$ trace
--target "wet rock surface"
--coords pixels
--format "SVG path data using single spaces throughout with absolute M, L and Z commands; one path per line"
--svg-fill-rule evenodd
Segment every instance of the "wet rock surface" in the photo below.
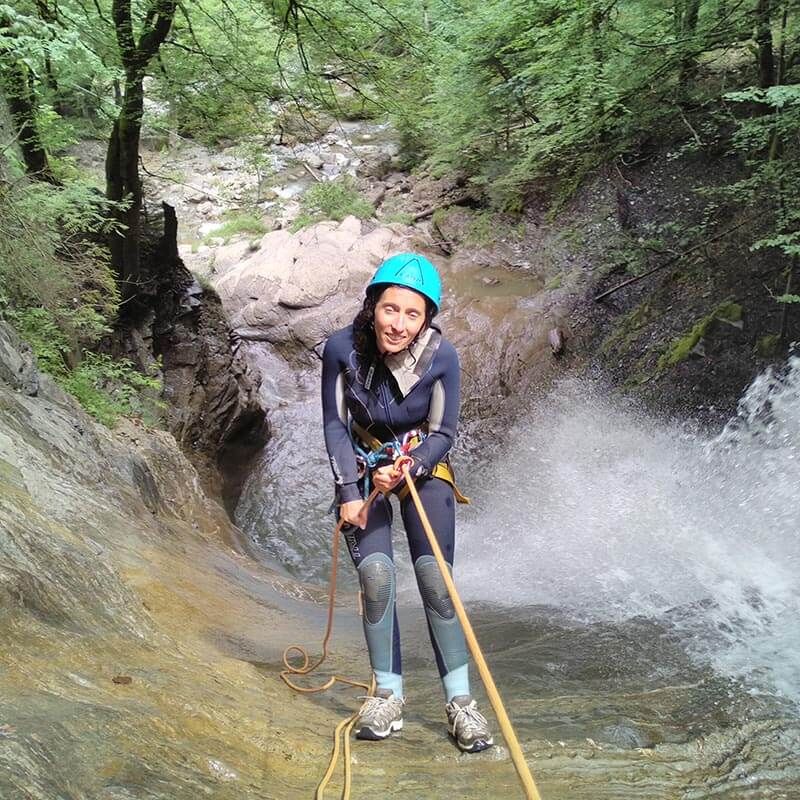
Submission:
M 268 435 L 265 410 L 258 397 L 259 378 L 248 365 L 240 343 L 231 330 L 219 300 L 213 292 L 201 290 L 199 305 L 176 319 L 175 324 L 157 339 L 157 349 L 163 354 L 164 393 L 170 430 L 200 470 L 204 468 L 205 486 L 221 485 L 222 494 L 227 504 L 234 504 L 239 491 L 236 472 L 230 465 L 246 464 L 252 455 L 263 447 Z M 194 284 L 189 291 L 201 288 Z
M 122 573 L 129 598 L 143 597 L 155 640 L 165 634 L 173 644 L 138 660 L 148 667 L 140 673 L 129 666 L 137 649 L 125 639 L 96 644 L 114 691 L 136 690 L 144 674 L 150 694 L 123 705 L 134 736 L 124 734 L 69 785 L 102 797 L 188 797 L 199 788 L 213 796 L 309 797 L 326 760 L 322 731 L 357 704 L 337 693 L 310 699 L 290 696 L 276 680 L 279 646 L 293 639 L 316 642 L 318 630 L 309 631 L 308 590 L 298 583 L 263 577 L 263 570 L 227 552 L 196 518 L 160 528 L 170 534 L 156 545 L 148 538 L 135 568 Z M 502 677 L 502 689 L 545 798 L 797 798 L 799 733 L 795 711 L 773 698 L 750 698 L 745 686 L 721 682 L 681 660 L 682 653 L 663 646 L 666 632 L 588 631 L 542 621 L 527 627 L 509 619 L 507 636 L 497 632 L 498 614 L 477 612 L 475 621 L 480 640 L 493 643 L 487 656 Z M 456 178 L 444 184 L 397 173 L 381 148 L 370 154 L 361 140 L 361 165 L 346 152 L 360 132 L 355 128 L 344 136 L 328 131 L 326 144 L 290 138 L 292 165 L 259 199 L 267 227 L 284 226 L 298 213 L 300 193 L 319 176 L 356 173 L 384 220 L 395 213 L 410 218 L 448 202 L 460 204 L 452 215 L 426 215 L 418 229 L 392 225 L 414 248 L 429 252 L 445 271 L 448 296 L 442 326 L 459 348 L 464 369 L 465 438 L 468 448 L 503 430 L 524 395 L 539 390 L 548 377 L 576 365 L 573 341 L 589 351 L 599 323 L 586 304 L 605 245 L 619 233 L 618 198 L 600 184 L 554 225 L 543 209 L 529 208 L 522 236 L 494 228 L 488 244 L 469 237 L 477 218 Z M 337 224 L 308 230 L 301 270 L 292 275 L 296 250 L 279 271 L 273 269 L 281 248 L 298 248 L 294 238 L 214 240 L 223 211 L 243 207 L 254 182 L 230 152 L 214 164 L 184 199 L 194 225 L 181 250 L 196 272 L 226 284 L 219 289 L 258 383 L 262 406 L 269 408 L 272 437 L 257 468 L 244 475 L 264 494 L 252 493 L 252 514 L 269 518 L 270 534 L 309 545 L 300 560 L 317 566 L 329 557 L 308 534 L 308 512 L 323 514 L 329 498 L 298 480 L 298 459 L 316 475 L 328 466 L 309 449 L 305 418 L 318 383 L 311 353 L 324 335 L 353 318 L 363 284 L 379 259 L 350 271 L 353 246 L 372 233 L 372 223 L 348 230 L 349 246 L 315 250 L 314 236 L 337 234 Z M 355 743 L 355 792 L 390 797 L 505 797 L 522 796 L 503 746 L 476 757 L 460 756 L 448 742 L 421 618 L 410 629 L 407 723 L 402 736 L 382 745 Z M 188 490 L 171 456 L 157 469 L 163 447 L 136 431 L 138 454 L 127 470 L 136 499 L 129 527 L 170 516 L 174 497 L 182 509 L 194 507 L 196 489 Z M 367 673 L 360 633 L 349 614 L 338 626 L 331 668 L 344 674 Z M 44 731 L 59 755 L 76 751 L 50 731 L 54 726 L 43 712 L 28 725 L 37 733 L 14 758 L 31 760 Z M 58 599 L 31 582 L 30 604 L 69 622 L 77 603 L 62 611 Z M 17 738 L 23 711 L 0 707 L 0 759 L 4 738 Z M 60 691 L 73 702 L 100 668 L 93 661 Z M 134 764 L 100 786 L 94 774 L 115 758 L 114 764 Z M 168 702 L 149 689 L 161 672 L 187 680 L 159 683 L 173 694 Z M 550 331 L 561 330 L 563 360 L 554 365 Z M 0 478 L 13 487 L 17 473 L 0 466 Z M 94 741 L 92 725 L 73 730 L 85 741 Z M 105 719 L 99 725 L 113 737 L 122 727 Z M 719 340 L 714 327 L 707 338 L 715 354 Z M 199 673 L 197 663 L 214 664 L 211 676 Z M 294 568 L 284 552 L 269 553 Z M 142 779 L 140 764 L 155 764 Z M 117 710 L 108 694 L 98 700 Z M 241 724 L 245 742 L 234 740 Z M 127 605 L 112 606 L 111 618 Z
M 118 798 L 271 798 L 285 800 L 310 796 L 327 760 L 329 729 L 357 703 L 347 691 L 300 697 L 289 692 L 276 676 L 282 650 L 290 641 L 317 643 L 322 625 L 324 592 L 281 577 L 249 558 L 221 508 L 202 494 L 196 473 L 169 435 L 125 423 L 113 433 L 97 425 L 44 377 L 34 398 L 4 380 L 0 385 L 0 627 L 0 796 L 9 800 L 51 800 L 55 797 Z M 691 719 L 697 689 L 665 683 L 652 692 L 595 684 L 578 668 L 573 689 L 561 680 L 537 696 L 518 696 L 511 681 L 505 689 L 509 707 L 544 798 L 630 798 L 718 796 L 728 798 L 795 797 L 798 724 L 751 709 L 752 722 L 674 737 L 661 721 Z M 404 734 L 382 744 L 354 743 L 355 793 L 399 798 L 514 797 L 520 792 L 503 745 L 476 757 L 461 756 L 447 740 L 432 666 L 424 648 L 424 621 L 420 618 L 410 627 L 418 647 L 410 651 L 409 703 Z M 329 670 L 356 676 L 368 671 L 351 597 L 344 596 Z M 514 648 L 486 654 L 498 670 L 515 659 Z M 490 637 L 497 618 L 476 615 L 477 633 Z M 536 635 L 546 649 L 558 628 L 551 625 Z M 6 371 L 21 355 L 1 356 Z M 13 341 L 2 324 L 3 341 Z
M 7 326 L 3 326 L 0 330 L 0 379 L 14 389 L 34 397 L 39 391 L 39 377 L 34 358 L 31 348 L 18 337 L 14 330 Z
M 219 568 L 242 569 L 243 560 L 222 543 L 233 535 L 221 509 L 201 494 L 196 473 L 167 434 L 149 433 L 129 425 L 114 435 L 94 423 L 45 378 L 35 399 L 0 383 L 0 593 L 3 648 L 0 657 L 0 793 L 4 798 L 105 797 L 189 797 L 198 791 L 227 793 L 209 766 L 214 759 L 227 763 L 242 785 L 260 786 L 270 758 L 284 759 L 260 738 L 265 716 L 230 716 L 237 706 L 269 709 L 270 689 L 234 660 L 220 658 L 204 641 L 214 627 L 237 628 L 245 638 L 261 630 L 272 614 L 267 597 L 281 581 L 263 570 L 247 573 L 262 595 L 252 585 L 248 591 L 214 576 Z

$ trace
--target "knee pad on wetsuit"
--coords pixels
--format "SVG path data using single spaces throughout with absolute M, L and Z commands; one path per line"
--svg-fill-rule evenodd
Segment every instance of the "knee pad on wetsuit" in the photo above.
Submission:
M 392 657 L 395 596 L 396 592 L 395 566 L 391 559 L 383 553 L 373 553 L 365 558 L 358 567 L 359 577 L 363 595 L 364 609 L 364 628 L 373 669 L 389 672 L 392 670 L 393 657 Z
M 453 604 L 435 558 L 430 555 L 422 555 L 415 562 L 414 567 L 428 620 L 447 673 L 467 663 L 466 646 L 462 629 L 456 616 Z

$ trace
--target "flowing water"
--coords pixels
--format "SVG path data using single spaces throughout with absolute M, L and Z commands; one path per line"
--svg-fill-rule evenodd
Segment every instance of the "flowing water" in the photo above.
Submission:
M 488 660 L 523 741 L 553 742 L 553 765 L 563 753 L 572 758 L 590 743 L 567 797 L 620 798 L 800 798 L 800 470 L 800 358 L 794 356 L 783 369 L 757 377 L 742 398 L 738 414 L 721 433 L 701 433 L 684 422 L 658 420 L 588 380 L 563 380 L 509 421 L 503 441 L 479 441 L 480 427 L 471 421 L 454 454 L 460 485 L 474 503 L 458 510 L 455 577 Z M 263 343 L 251 343 L 250 360 L 266 376 L 261 391 L 270 413 L 271 439 L 245 486 L 235 518 L 271 565 L 306 581 L 326 586 L 330 568 L 332 480 L 322 438 L 318 369 L 297 370 Z M 546 332 L 531 329 L 538 316 L 525 305 L 536 300 L 541 283 L 535 274 L 474 268 L 447 275 L 457 325 L 477 308 L 492 322 L 524 319 L 526 334 L 546 339 Z M 438 682 L 402 530 L 397 526 L 395 542 L 407 693 L 424 708 L 439 704 Z M 360 145 L 379 144 L 392 132 L 347 130 L 343 138 Z M 356 575 L 348 563 L 340 573 L 340 587 L 355 590 Z M 349 627 L 349 641 L 359 641 L 357 619 L 336 622 Z M 614 762 L 611 752 L 622 752 L 631 761 Z
M 517 418 L 506 441 L 477 450 L 483 457 L 461 458 L 457 466 L 474 504 L 459 510 L 456 579 L 500 686 L 514 701 L 514 715 L 524 734 L 550 740 L 584 740 L 633 749 L 695 742 L 721 732 L 732 735 L 744 725 L 778 725 L 782 735 L 746 768 L 748 792 L 742 792 L 742 766 L 726 768 L 713 784 L 684 796 L 796 797 L 785 788 L 800 783 L 800 505 L 800 358 L 793 357 L 782 371 L 759 376 L 742 398 L 738 415 L 716 436 L 703 435 L 680 424 L 657 421 L 582 380 L 564 381 Z M 274 436 L 242 496 L 237 519 L 270 559 L 295 576 L 324 585 L 329 571 L 329 534 L 334 518 L 328 515 L 330 477 L 320 431 L 317 375 L 309 374 L 266 389 L 283 403 L 273 414 Z M 411 692 L 434 699 L 437 689 L 423 620 L 401 529 L 396 534 L 405 663 Z M 342 584 L 355 587 L 354 571 L 345 568 Z
M 460 585 L 465 598 L 520 609 L 536 604 L 557 608 L 584 622 L 619 621 L 637 617 L 663 621 L 685 641 L 690 654 L 727 675 L 745 680 L 753 690 L 773 691 L 800 702 L 800 469 L 800 358 L 793 358 L 782 375 L 766 374 L 755 381 L 741 402 L 739 414 L 717 438 L 709 439 L 647 418 L 601 398 L 594 388 L 578 382 L 564 384 L 512 431 L 511 445 L 483 467 L 474 505 L 465 510 L 461 520 Z

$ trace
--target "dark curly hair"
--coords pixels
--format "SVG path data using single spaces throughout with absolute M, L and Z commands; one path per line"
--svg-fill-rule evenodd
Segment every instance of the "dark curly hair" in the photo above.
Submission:
M 367 368 L 378 356 L 378 352 L 374 327 L 375 309 L 379 298 L 385 289 L 393 284 L 380 284 L 368 287 L 362 307 L 353 321 L 353 328 L 354 348 L 361 366 Z M 435 314 L 435 307 L 429 299 L 425 296 L 425 320 L 417 336 L 424 332 L 430 325 Z

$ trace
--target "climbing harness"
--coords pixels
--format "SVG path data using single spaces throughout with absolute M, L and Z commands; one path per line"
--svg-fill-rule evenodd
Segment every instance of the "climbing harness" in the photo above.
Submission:
M 516 735 L 510 721 L 454 583 L 435 534 L 423 506 L 410 472 L 413 460 L 408 453 L 415 443 L 413 433 L 400 442 L 378 443 L 380 447 L 368 450 L 360 446 L 360 455 L 368 465 L 373 453 L 376 466 L 379 459 L 394 461 L 395 469 L 402 474 L 420 519 L 464 633 L 467 644 L 474 659 L 504 737 L 508 745 L 512 760 L 528 800 L 542 800 L 540 796 Z M 325 661 L 332 632 L 340 533 L 345 521 L 340 519 L 333 532 L 332 551 L 332 567 L 328 598 L 327 623 L 320 657 L 312 666 L 306 648 L 293 643 L 285 649 L 283 656 L 284 669 L 279 676 L 293 690 L 304 693 L 315 693 L 327 690 L 337 682 L 366 689 L 368 696 L 374 696 L 376 686 L 374 675 L 370 684 L 334 675 L 319 687 L 302 687 L 291 681 L 291 676 L 310 674 Z M 315 800 L 324 800 L 324 792 L 335 770 L 341 748 L 343 752 L 343 766 L 344 784 L 340 800 L 349 800 L 352 779 L 350 759 L 350 734 L 359 715 L 355 713 L 339 722 L 335 728 L 333 748 L 327 769 L 315 792 Z M 381 490 L 373 488 L 361 509 L 368 509 Z M 302 663 L 298 666 L 290 665 L 289 660 L 292 653 L 301 655 Z M 455 486 L 450 469 L 448 482 Z
M 394 440 L 386 442 L 381 442 L 351 420 L 348 429 L 354 450 L 359 471 L 359 478 L 364 480 L 364 494 L 370 493 L 371 472 L 377 468 L 394 462 L 396 458 L 409 452 L 410 444 L 416 433 L 414 430 L 405 434 L 402 441 Z M 367 444 L 368 448 L 362 445 Z
M 379 466 L 387 465 L 400 456 L 409 456 L 412 450 L 426 438 L 427 434 L 424 430 L 412 430 L 406 433 L 400 441 L 396 440 L 382 442 L 357 423 L 351 419 L 348 428 L 351 440 L 365 485 L 365 493 L 369 492 L 370 480 L 370 472 Z M 460 504 L 470 504 L 469 498 L 462 493 L 456 485 L 454 472 L 448 459 L 435 465 L 430 476 L 444 480 L 452 486 L 456 500 Z M 407 486 L 403 486 L 396 494 L 401 501 L 407 497 L 409 491 Z

